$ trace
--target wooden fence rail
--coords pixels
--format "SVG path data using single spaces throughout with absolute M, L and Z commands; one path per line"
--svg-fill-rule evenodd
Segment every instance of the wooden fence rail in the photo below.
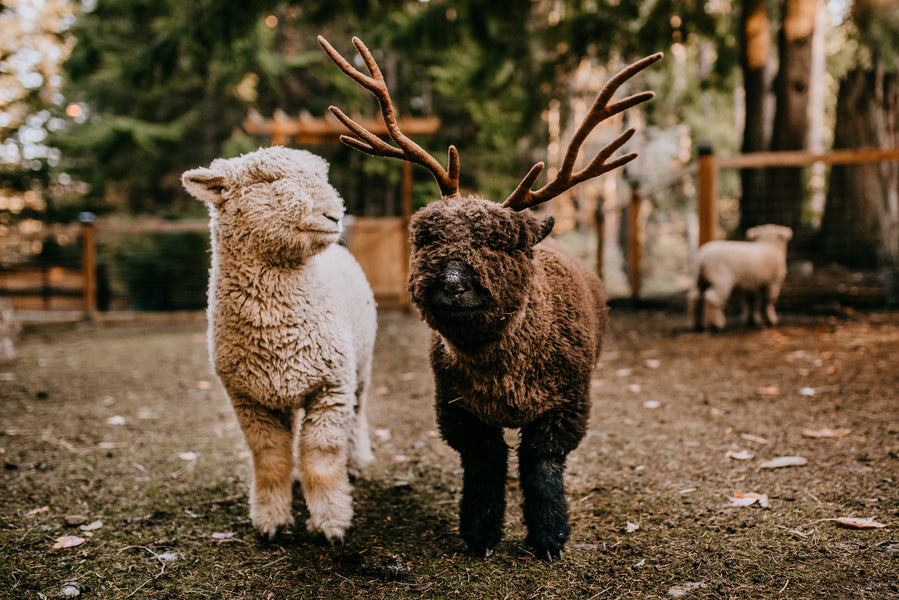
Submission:
M 719 170 L 727 168 L 736 169 L 809 166 L 816 163 L 833 164 L 861 164 L 885 161 L 899 161 L 899 148 L 891 149 L 864 148 L 854 149 L 841 149 L 820 153 L 801 151 L 760 152 L 717 157 L 710 145 L 701 145 L 698 162 L 699 166 L 698 202 L 699 220 L 699 245 L 714 239 L 717 222 L 717 183 Z
M 646 240 L 645 230 L 647 214 L 644 204 L 652 201 L 652 197 L 688 177 L 697 176 L 699 244 L 715 239 L 718 220 L 717 209 L 717 179 L 721 169 L 780 167 L 787 166 L 807 166 L 815 163 L 836 164 L 859 164 L 883 161 L 899 161 L 899 149 L 857 149 L 815 153 L 799 151 L 754 153 L 717 157 L 709 146 L 701 146 L 698 160 L 662 181 L 645 186 L 632 181 L 630 198 L 623 204 L 598 210 L 596 215 L 597 237 L 597 263 L 601 271 L 603 261 L 603 222 L 606 214 L 628 208 L 628 243 L 627 256 L 631 299 L 639 299 L 642 285 L 642 269 Z M 169 221 L 158 219 L 135 221 L 107 220 L 99 228 L 92 215 L 85 213 L 81 217 L 80 234 L 82 249 L 81 290 L 57 290 L 44 282 L 45 294 L 61 293 L 67 296 L 81 296 L 85 318 L 90 319 L 97 314 L 97 235 L 121 234 L 180 233 L 208 232 L 208 221 L 204 219 Z M 405 244 L 406 218 L 389 223 L 388 232 L 382 226 L 364 239 L 364 244 L 371 244 L 370 235 L 375 235 L 379 245 L 389 238 L 391 262 L 408 261 L 408 249 L 395 250 L 393 246 Z M 401 307 L 409 304 L 402 291 L 406 265 L 402 264 L 385 276 L 385 299 L 396 294 Z M 45 239 L 59 234 L 71 236 L 78 231 L 79 225 L 56 225 L 26 237 Z M 359 232 L 368 231 L 374 224 L 366 223 Z M 367 257 L 377 264 L 384 262 L 376 257 Z
M 681 181 L 685 177 L 697 175 L 697 212 L 699 231 L 698 240 L 699 246 L 716 238 L 718 219 L 717 205 L 718 201 L 717 183 L 720 169 L 737 169 L 810 166 L 816 163 L 833 164 L 863 164 L 884 161 L 899 161 L 899 148 L 893 149 L 862 148 L 856 149 L 841 149 L 820 153 L 801 151 L 760 152 L 716 157 L 710 144 L 702 144 L 699 148 L 698 160 L 672 176 L 649 187 L 642 187 L 637 183 L 632 183 L 629 205 L 629 246 L 628 250 L 629 278 L 632 299 L 639 299 L 642 283 L 641 272 L 645 247 L 645 220 L 641 215 L 642 202 L 650 202 L 654 195 Z M 598 264 L 602 265 L 601 236 L 598 248 Z M 612 210 L 621 210 L 625 206 L 617 206 Z

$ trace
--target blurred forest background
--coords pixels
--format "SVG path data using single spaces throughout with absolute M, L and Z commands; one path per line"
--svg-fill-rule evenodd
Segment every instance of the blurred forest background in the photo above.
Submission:
M 330 103 L 369 117 L 377 114 L 376 102 L 347 79 L 318 48 L 315 35 L 322 34 L 346 56 L 356 56 L 349 39 L 358 34 L 376 53 L 402 117 L 438 116 L 441 130 L 418 141 L 442 161 L 450 143 L 460 149 L 462 186 L 501 201 L 536 160 L 553 160 L 568 128 L 607 78 L 629 61 L 663 50 L 667 58 L 629 86 L 656 91 L 657 97 L 625 117 L 639 132 L 627 149 L 642 152 L 625 176 L 646 186 L 670 177 L 694 161 L 700 141 L 711 143 L 717 153 L 864 147 L 899 148 L 899 3 L 895 0 L 638 0 L 535 0 L 507 3 L 466 0 L 305 0 L 301 2 L 208 0 L 3 0 L 0 6 L 0 233 L 3 253 L 0 268 L 41 257 L 61 261 L 67 251 L 65 238 L 15 245 L 13 236 L 76 221 L 82 212 L 125 218 L 202 218 L 206 209 L 181 190 L 180 173 L 221 156 L 232 156 L 270 144 L 269 138 L 250 135 L 242 126 L 249 113 L 324 116 Z M 815 249 L 825 258 L 870 267 L 899 264 L 899 166 L 894 160 L 841 173 L 841 168 L 745 170 L 721 185 L 735 201 L 725 233 L 729 236 L 766 221 L 815 230 Z M 308 148 L 331 161 L 333 180 L 354 215 L 396 214 L 401 173 L 395 161 L 372 159 L 332 143 Z M 109 246 L 110 261 L 153 264 L 156 280 L 167 277 L 148 244 L 127 238 Z M 438 195 L 428 172 L 415 170 L 413 199 L 420 206 Z M 623 192 L 604 185 L 584 192 L 612 205 Z M 203 239 L 180 238 L 175 244 L 187 255 L 206 252 Z M 202 264 L 196 268 L 200 297 L 206 283 Z

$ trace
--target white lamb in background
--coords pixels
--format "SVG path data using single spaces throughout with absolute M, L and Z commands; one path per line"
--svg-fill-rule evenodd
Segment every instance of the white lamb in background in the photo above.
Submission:
M 252 455 L 253 477 L 250 498 L 250 515 L 256 530 L 270 537 L 293 522 L 291 511 L 294 456 L 298 457 L 296 468 L 310 516 L 306 528 L 322 533 L 329 541 L 342 540 L 351 522 L 353 510 L 349 477 L 372 460 L 365 406 L 376 327 L 376 312 L 372 291 L 359 265 L 346 249 L 336 243 L 342 231 L 343 201 L 328 181 L 328 165 L 324 159 L 305 151 L 272 146 L 233 159 L 215 159 L 209 167 L 187 171 L 181 178 L 186 190 L 209 206 L 212 248 L 208 311 L 210 354 L 216 372 L 227 392 Z
M 724 329 L 726 322 L 724 309 L 732 292 L 737 291 L 743 294 L 744 304 L 747 299 L 751 302 L 749 314 L 750 324 L 762 325 L 761 304 L 765 303 L 765 315 L 770 325 L 776 325 L 778 321 L 774 308 L 787 272 L 786 256 L 787 244 L 794 234 L 789 227 L 771 224 L 750 228 L 746 233 L 747 241 L 714 241 L 701 245 L 697 255 L 697 269 L 696 286 L 688 294 L 688 312 L 696 329 L 700 330 L 711 325 L 719 330 Z

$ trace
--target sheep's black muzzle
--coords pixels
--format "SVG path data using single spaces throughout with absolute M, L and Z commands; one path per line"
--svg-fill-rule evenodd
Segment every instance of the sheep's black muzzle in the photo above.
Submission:
M 448 262 L 444 268 L 431 285 L 427 295 L 432 309 L 439 314 L 446 316 L 483 311 L 484 305 L 482 294 L 472 269 L 461 261 L 455 260 Z

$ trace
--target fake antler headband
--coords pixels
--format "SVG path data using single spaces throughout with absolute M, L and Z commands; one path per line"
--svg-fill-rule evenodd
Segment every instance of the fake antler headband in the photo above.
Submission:
M 635 129 L 629 129 L 603 148 L 585 168 L 575 173 L 573 169 L 581 147 L 589 134 L 599 123 L 653 97 L 654 93 L 650 91 L 634 94 L 609 105 L 611 98 L 622 84 L 644 69 L 662 58 L 663 53 L 656 53 L 629 65 L 607 82 L 598 95 L 583 122 L 571 140 L 556 178 L 537 190 L 531 189 L 544 167 L 543 161 L 535 164 L 502 206 L 518 211 L 546 202 L 581 182 L 591 179 L 636 159 L 637 153 L 630 153 L 605 162 L 634 135 Z M 377 98 L 390 137 L 398 146 L 393 146 L 365 128 L 334 106 L 328 108 L 355 136 L 343 135 L 339 139 L 345 144 L 370 155 L 397 158 L 426 167 L 435 176 L 443 198 L 458 196 L 459 178 L 459 154 L 454 146 L 449 147 L 448 169 L 444 170 L 437 160 L 404 134 L 399 128 L 390 96 L 383 76 L 371 53 L 362 41 L 355 36 L 352 41 L 371 75 L 367 76 L 356 69 L 327 42 L 323 36 L 317 36 L 320 45 L 342 71 Z

